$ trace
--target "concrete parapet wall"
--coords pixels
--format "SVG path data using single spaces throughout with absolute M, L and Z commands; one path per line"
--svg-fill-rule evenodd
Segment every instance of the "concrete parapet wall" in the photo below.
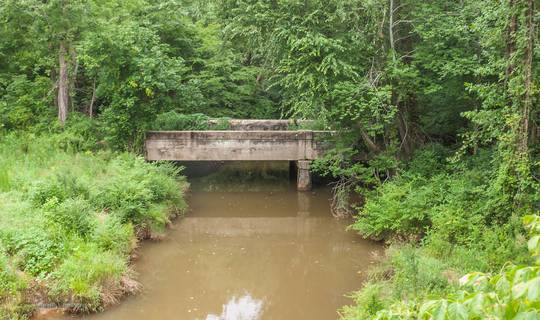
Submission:
M 327 143 L 328 137 L 333 133 L 326 131 L 291 131 L 260 130 L 256 131 L 155 131 L 147 133 L 146 142 L 146 158 L 151 161 L 164 160 L 189 161 L 243 161 L 286 160 L 292 161 L 301 160 L 311 160 L 321 157 L 328 147 Z

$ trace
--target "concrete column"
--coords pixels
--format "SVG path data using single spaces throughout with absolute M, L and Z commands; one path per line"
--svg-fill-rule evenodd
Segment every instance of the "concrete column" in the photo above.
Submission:
M 311 178 L 310 165 L 311 161 L 309 160 L 298 160 L 297 163 L 298 172 L 297 177 L 297 190 L 300 191 L 310 191 L 311 189 L 312 183 Z

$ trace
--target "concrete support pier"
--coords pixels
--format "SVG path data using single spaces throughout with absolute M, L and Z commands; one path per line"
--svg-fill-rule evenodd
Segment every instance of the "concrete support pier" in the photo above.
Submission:
M 310 167 L 311 161 L 309 160 L 298 160 L 297 163 L 297 169 L 298 167 L 297 176 L 297 190 L 300 191 L 310 191 L 312 186 Z

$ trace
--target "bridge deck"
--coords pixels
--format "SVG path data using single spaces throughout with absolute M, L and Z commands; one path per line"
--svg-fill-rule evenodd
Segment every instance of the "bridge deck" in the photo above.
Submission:
M 306 130 L 294 131 L 266 130 L 256 130 L 252 131 L 152 131 L 147 133 L 146 142 L 146 160 L 207 161 L 239 161 L 287 160 L 291 161 L 304 160 L 312 160 L 322 156 L 324 150 L 328 148 L 328 137 L 333 133 L 326 131 L 310 131 Z

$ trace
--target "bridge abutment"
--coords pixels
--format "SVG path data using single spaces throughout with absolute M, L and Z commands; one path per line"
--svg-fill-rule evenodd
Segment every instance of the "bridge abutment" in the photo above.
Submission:
M 296 164 L 297 164 L 297 190 L 300 191 L 310 191 L 312 186 L 312 178 L 310 169 L 311 161 L 312 160 L 298 160 Z

